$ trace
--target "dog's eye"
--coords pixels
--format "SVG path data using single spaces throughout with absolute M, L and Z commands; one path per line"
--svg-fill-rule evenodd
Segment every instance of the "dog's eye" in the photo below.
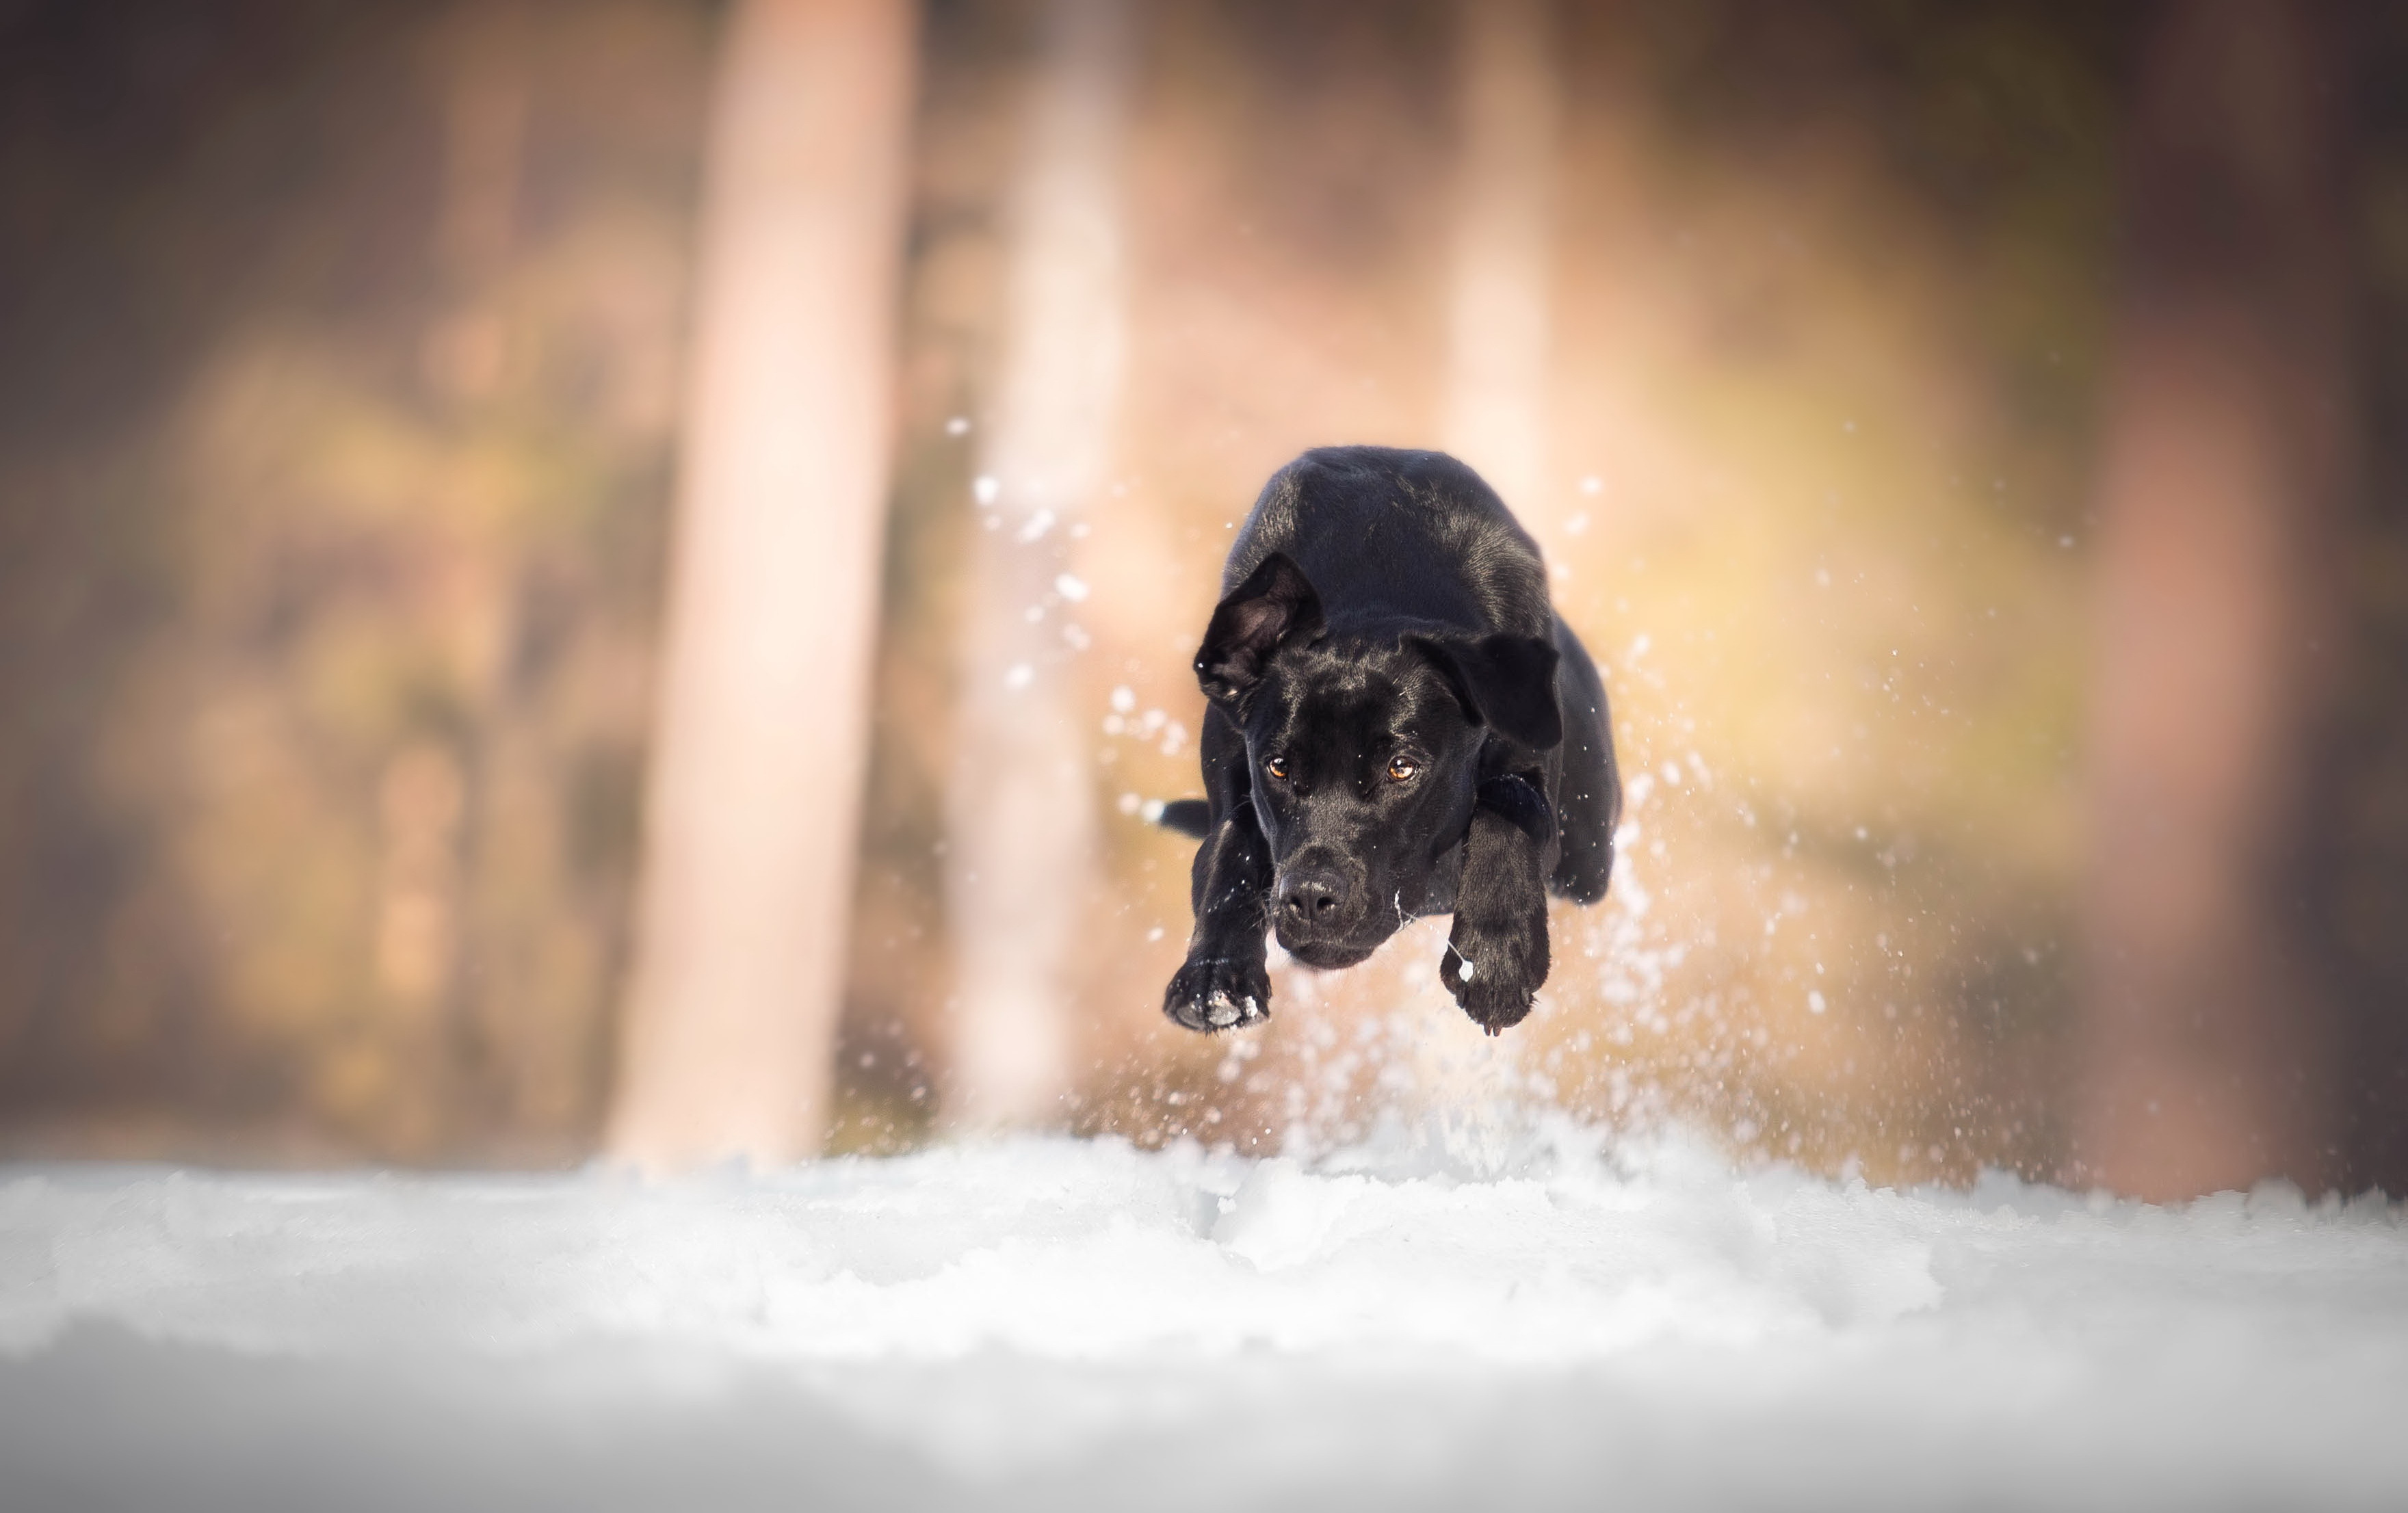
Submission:
M 1387 766 L 1387 775 L 1394 781 L 1402 782 L 1411 780 L 1418 772 L 1418 764 L 1410 758 L 1399 756 L 1391 759 Z
M 1275 779 L 1284 781 L 1289 775 L 1289 767 L 1284 758 L 1275 757 L 1268 760 L 1265 764 L 1265 770 L 1268 776 Z

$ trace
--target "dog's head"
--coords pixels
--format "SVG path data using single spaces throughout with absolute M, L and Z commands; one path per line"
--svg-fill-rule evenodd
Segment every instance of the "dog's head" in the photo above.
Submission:
M 1273 553 L 1217 607 L 1195 665 L 1204 692 L 1242 731 L 1252 801 L 1277 868 L 1270 905 L 1277 939 L 1294 957 L 1314 967 L 1339 968 L 1359 963 L 1427 902 L 1438 874 L 1467 832 L 1485 744 L 1498 736 L 1535 752 L 1559 744 L 1563 731 L 1554 686 L 1556 648 L 1534 637 L 1408 633 L 1379 638 L 1331 634 L 1313 587 L 1292 560 Z

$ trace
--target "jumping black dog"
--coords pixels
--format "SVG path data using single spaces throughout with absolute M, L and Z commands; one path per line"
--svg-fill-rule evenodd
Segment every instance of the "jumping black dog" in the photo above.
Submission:
M 1208 798 L 1166 805 L 1162 822 L 1202 840 L 1192 869 L 1195 926 L 1186 959 L 1166 991 L 1165 1013 L 1202 1033 L 1253 1024 L 1268 1017 L 1267 926 L 1296 960 L 1325 970 L 1355 965 L 1412 917 L 1452 911 L 1454 922 L 1440 977 L 1465 1012 L 1492 1035 L 1525 1019 L 1550 968 L 1546 892 L 1589 905 L 1607 892 L 1620 798 L 1602 680 L 1578 638 L 1554 613 L 1541 550 L 1471 468 L 1442 453 L 1354 446 L 1309 450 L 1269 479 L 1235 541 L 1195 669 L 1209 702 L 1199 747 Z

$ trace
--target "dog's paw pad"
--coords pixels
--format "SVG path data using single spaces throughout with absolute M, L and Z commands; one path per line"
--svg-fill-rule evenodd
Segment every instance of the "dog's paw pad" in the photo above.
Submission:
M 1174 977 L 1166 993 L 1165 1015 L 1182 1027 L 1207 1034 L 1254 1025 L 1268 1019 L 1269 986 L 1267 973 L 1261 963 L 1220 959 L 1187 962 Z
M 1214 991 L 1204 1005 L 1204 1018 L 1212 1028 L 1226 1028 L 1251 1022 L 1265 1017 L 1256 999 L 1251 996 L 1239 999 L 1225 991 Z

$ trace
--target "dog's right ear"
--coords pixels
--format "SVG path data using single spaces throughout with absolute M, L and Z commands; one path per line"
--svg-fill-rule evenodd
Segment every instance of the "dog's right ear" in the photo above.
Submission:
M 1260 679 L 1265 666 L 1280 647 L 1294 638 L 1311 638 L 1325 628 L 1320 597 L 1298 566 L 1284 554 L 1273 552 L 1216 607 L 1194 664 L 1203 692 L 1211 701 L 1233 711 Z
M 1546 750 L 1562 743 L 1563 724 L 1554 680 L 1560 655 L 1556 647 L 1540 638 L 1499 633 L 1470 640 L 1408 635 L 1402 643 L 1424 653 L 1447 681 L 1468 718 L 1475 725 L 1484 724 L 1536 750 Z

